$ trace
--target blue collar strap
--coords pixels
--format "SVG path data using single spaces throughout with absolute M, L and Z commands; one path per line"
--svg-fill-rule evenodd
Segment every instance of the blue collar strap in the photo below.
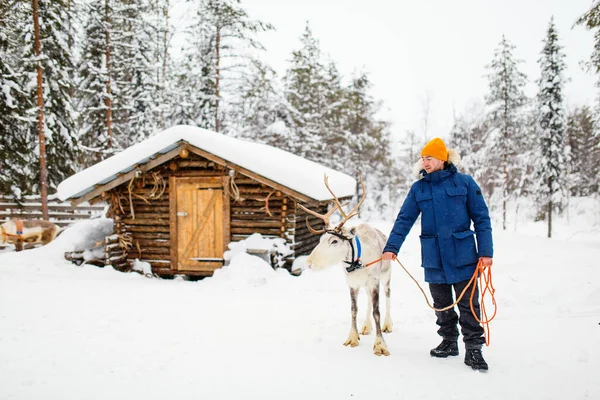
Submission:
M 361 255 L 361 243 L 358 237 L 359 236 L 354 236 L 355 242 L 356 242 L 357 252 L 357 259 L 360 259 Z
M 354 236 L 356 244 L 357 252 L 357 256 L 355 259 L 355 251 L 351 239 L 349 239 L 349 243 L 351 248 L 352 254 L 351 261 L 343 261 L 348 265 L 345 270 L 349 273 L 359 269 L 363 269 L 363 265 L 360 259 L 361 255 L 361 244 L 358 236 Z

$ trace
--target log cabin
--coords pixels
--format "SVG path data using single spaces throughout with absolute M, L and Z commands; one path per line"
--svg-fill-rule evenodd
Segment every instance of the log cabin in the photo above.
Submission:
M 340 200 L 349 199 L 355 194 L 356 180 L 350 176 L 282 150 L 267 145 L 228 136 L 196 127 L 180 125 L 167 129 L 108 158 L 66 179 L 58 187 L 59 198 L 72 204 L 104 202 L 108 205 L 107 217 L 114 219 L 114 234 L 106 238 L 104 245 L 105 263 L 123 271 L 130 270 L 136 258 L 150 264 L 154 275 L 165 277 L 184 275 L 195 277 L 211 276 L 216 269 L 224 266 L 223 255 L 230 242 L 243 240 L 255 232 L 267 237 L 282 237 L 294 252 L 285 259 L 288 270 L 296 257 L 309 254 L 318 243 L 320 237 L 309 232 L 306 221 L 318 226 L 322 221 L 300 209 L 298 204 L 319 213 L 326 213 L 332 196 L 322 183 L 324 174 L 328 175 L 331 187 Z

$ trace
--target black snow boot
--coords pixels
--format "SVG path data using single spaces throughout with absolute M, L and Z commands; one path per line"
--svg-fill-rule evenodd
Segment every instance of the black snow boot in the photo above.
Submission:
M 481 349 L 476 348 L 474 349 L 467 349 L 466 352 L 464 362 L 467 366 L 470 366 L 473 370 L 488 371 L 488 365 L 484 359 L 482 355 Z
M 457 341 L 448 340 L 444 339 L 438 346 L 430 351 L 430 355 L 433 357 L 443 358 L 447 358 L 449 356 L 457 356 L 459 353 Z

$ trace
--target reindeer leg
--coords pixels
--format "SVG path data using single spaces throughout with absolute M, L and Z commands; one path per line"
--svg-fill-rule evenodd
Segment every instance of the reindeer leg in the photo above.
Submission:
M 391 333 L 393 328 L 393 324 L 390 313 L 390 306 L 391 302 L 390 299 L 391 291 L 390 287 L 391 277 L 391 269 L 384 275 L 384 287 L 386 298 L 386 314 L 383 327 L 382 326 L 382 331 L 386 333 Z
M 372 311 L 372 303 L 371 294 L 369 290 L 370 289 L 365 288 L 365 290 L 367 294 L 367 311 L 365 319 L 364 324 L 361 331 L 361 335 L 368 335 L 371 333 L 372 329 L 371 317 Z
M 358 334 L 356 321 L 357 313 L 357 299 L 359 288 L 350 288 L 351 302 L 351 308 L 352 322 L 351 329 L 349 335 L 347 339 L 344 343 L 344 346 L 349 346 L 354 347 L 358 346 L 360 338 Z
M 389 356 L 390 354 L 382 334 L 380 322 L 379 301 L 379 284 L 376 287 L 372 289 L 372 293 L 373 313 L 373 317 L 375 321 L 376 332 L 376 338 L 374 344 L 374 353 L 379 356 L 382 355 Z
M 15 251 L 18 252 L 23 251 L 23 241 L 19 239 L 17 239 L 15 243 Z

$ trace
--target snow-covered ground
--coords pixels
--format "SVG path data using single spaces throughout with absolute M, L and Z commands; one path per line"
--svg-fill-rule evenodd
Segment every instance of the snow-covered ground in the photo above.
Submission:
M 230 266 L 201 281 L 150 279 L 136 273 L 124 274 L 110 268 L 78 267 L 63 260 L 62 255 L 99 223 L 87 220 L 66 231 L 48 246 L 19 253 L 0 253 L 0 399 L 303 399 L 576 399 L 600 399 L 600 236 L 588 217 L 586 222 L 557 222 L 557 239 L 546 239 L 543 222 L 502 231 L 496 225 L 494 279 L 499 311 L 491 326 L 491 346 L 483 350 L 491 370 L 486 374 L 474 372 L 463 364 L 462 356 L 445 359 L 432 359 L 428 350 L 439 342 L 433 316 L 417 287 L 397 265 L 392 278 L 392 313 L 395 331 L 385 337 L 392 356 L 379 358 L 372 353 L 373 335 L 362 338 L 359 348 L 344 348 L 350 320 L 349 297 L 341 266 L 318 273 L 309 270 L 296 278 L 281 270 L 273 271 L 262 259 L 243 253 L 234 254 Z M 418 228 L 413 229 L 399 257 L 421 283 Z M 359 301 L 359 325 L 364 319 L 365 295 Z M 387 233 L 392 221 L 372 223 Z

